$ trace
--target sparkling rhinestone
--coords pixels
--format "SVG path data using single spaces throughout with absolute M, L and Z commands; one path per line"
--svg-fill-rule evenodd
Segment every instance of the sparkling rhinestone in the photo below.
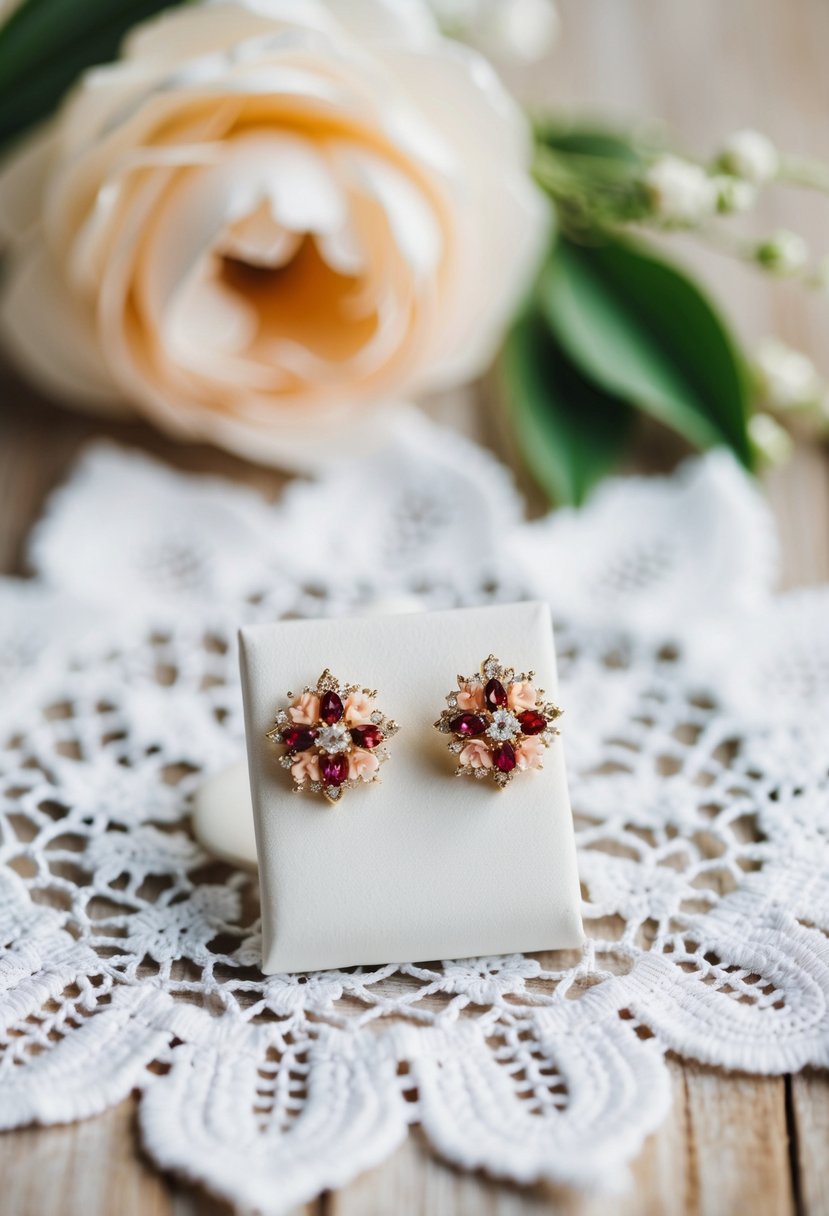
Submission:
M 492 722 L 488 729 L 487 734 L 496 741 L 507 741 L 519 732 L 519 721 L 508 709 L 498 709 L 492 716 Z
M 518 720 L 521 726 L 522 733 L 526 735 L 535 735 L 539 734 L 545 730 L 547 726 L 547 720 L 545 716 L 536 710 L 527 710 L 518 715 Z
M 343 712 L 343 704 L 341 698 L 336 692 L 329 690 L 324 693 L 320 700 L 320 717 L 323 722 L 329 725 L 335 724 L 341 719 Z
M 491 658 L 486 661 L 484 668 L 484 673 L 489 680 L 497 676 L 499 668 L 497 661 L 493 658 Z
M 348 730 L 341 722 L 318 729 L 316 737 L 316 743 L 325 753 L 336 753 L 346 751 L 350 743 L 350 735 Z
M 451 708 L 457 707 L 457 695 L 450 695 L 446 697 L 448 706 Z
M 481 779 L 486 776 L 486 772 L 483 768 L 479 768 L 474 770 L 476 779 Z
M 320 757 L 320 772 L 322 780 L 327 786 L 339 786 L 346 780 L 348 773 L 348 758 L 340 753 L 333 755 L 324 755 Z
M 382 712 L 378 711 L 374 711 L 370 716 L 371 722 L 377 724 L 381 724 L 383 720 L 383 716 Z
M 483 717 L 470 713 L 464 713 L 451 720 L 450 726 L 452 731 L 457 734 L 467 737 L 474 737 L 483 733 L 486 728 L 486 722 Z
M 355 744 L 359 747 L 367 749 L 375 749 L 383 740 L 383 734 L 375 725 L 366 725 L 352 728 L 350 732 L 351 738 Z
M 287 729 L 282 732 L 282 740 L 288 750 L 292 752 L 300 751 L 304 751 L 313 746 L 317 736 L 317 732 L 309 727 L 298 727 L 294 726 Z
M 501 773 L 509 773 L 516 767 L 516 758 L 514 749 L 509 742 L 502 742 L 493 752 L 493 760 L 496 767 Z
M 490 711 L 507 705 L 507 693 L 502 683 L 498 679 L 492 678 L 487 681 L 484 691 L 485 702 Z

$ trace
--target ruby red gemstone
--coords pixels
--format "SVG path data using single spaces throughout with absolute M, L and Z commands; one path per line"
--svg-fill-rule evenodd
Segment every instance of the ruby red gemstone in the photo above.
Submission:
M 506 691 L 502 683 L 496 679 L 491 679 L 485 684 L 484 694 L 486 706 L 491 710 L 506 706 L 508 700 Z
M 518 715 L 518 719 L 523 734 L 531 736 L 541 733 L 547 727 L 547 721 L 544 715 L 535 710 L 528 710 Z
M 493 750 L 493 761 L 498 770 L 504 773 L 512 771 L 516 765 L 516 758 L 513 746 L 508 742 L 503 742 Z
M 307 727 L 294 726 L 286 729 L 282 733 L 282 740 L 288 750 L 292 752 L 297 751 L 304 751 L 310 748 L 314 744 L 316 737 L 316 731 Z
M 328 725 L 332 725 L 338 722 L 342 716 L 343 712 L 343 702 L 337 693 L 330 690 L 325 692 L 320 699 L 320 717 L 323 722 Z
M 450 726 L 453 732 L 465 737 L 474 737 L 483 733 L 486 728 L 486 720 L 480 716 L 470 713 L 465 713 L 451 720 Z
M 384 737 L 382 731 L 375 725 L 365 725 L 357 727 L 351 729 L 350 734 L 352 739 L 356 746 L 368 749 L 374 749 L 382 742 Z
M 322 781 L 326 785 L 340 786 L 346 778 L 348 773 L 348 759 L 345 754 L 320 755 L 320 773 Z

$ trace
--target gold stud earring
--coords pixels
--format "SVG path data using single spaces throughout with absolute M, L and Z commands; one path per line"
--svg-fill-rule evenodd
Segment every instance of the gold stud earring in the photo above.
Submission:
M 456 775 L 470 775 L 480 779 L 491 777 L 501 789 L 508 784 L 516 772 L 541 769 L 545 752 L 560 732 L 554 724 L 564 711 L 544 698 L 544 690 L 536 687 L 533 672 L 516 674 L 513 669 L 504 667 L 492 653 L 483 662 L 477 676 L 457 676 L 458 687 L 448 694 L 446 708 L 434 725 L 442 733 L 450 736 L 448 748 L 457 759 Z
M 287 693 L 290 704 L 277 712 L 274 726 L 267 734 L 267 739 L 285 749 L 279 761 L 283 768 L 290 770 L 295 790 L 321 794 L 331 805 L 340 802 L 344 790 L 378 780 L 379 768 L 389 758 L 386 743 L 400 728 L 376 706 L 377 691 L 355 685 L 341 683 L 327 668 L 320 676 L 315 686 L 306 686 L 299 695 Z

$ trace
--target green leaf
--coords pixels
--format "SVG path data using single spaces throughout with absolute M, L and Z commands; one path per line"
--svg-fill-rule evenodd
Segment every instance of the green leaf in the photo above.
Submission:
M 529 311 L 519 318 L 508 337 L 502 357 L 501 368 L 518 444 L 531 472 L 551 499 L 570 504 L 580 504 L 594 484 L 614 467 L 628 437 L 633 415 L 628 405 L 585 379 L 554 339 L 539 312 Z
M 545 268 L 539 287 L 540 303 L 550 328 L 583 375 L 608 392 L 654 416 L 700 448 L 725 442 L 746 466 L 751 467 L 752 453 L 747 432 L 749 396 L 748 382 L 741 358 L 727 328 L 703 293 L 685 274 L 643 249 L 616 241 L 586 248 L 561 240 Z
M 640 166 L 643 160 L 636 139 L 624 132 L 598 127 L 558 126 L 548 120 L 542 120 L 536 126 L 536 137 L 540 143 L 562 155 L 618 162 L 632 166 Z
M 0 28 L 0 143 L 24 133 L 28 127 L 52 112 L 68 89 L 87 67 L 113 60 L 125 34 L 136 24 L 170 6 L 175 0 L 25 0 Z

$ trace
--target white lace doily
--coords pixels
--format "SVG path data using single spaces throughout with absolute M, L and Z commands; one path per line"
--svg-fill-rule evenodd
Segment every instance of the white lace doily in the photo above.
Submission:
M 96 446 L 53 500 L 30 545 L 37 581 L 0 584 L 0 783 L 0 1120 L 6 1126 L 77 1119 L 100 1112 L 140 1086 L 142 1140 L 155 1161 L 244 1206 L 276 1214 L 382 1161 L 416 1120 L 447 1159 L 523 1182 L 613 1183 L 667 1110 L 666 1049 L 725 1067 L 772 1073 L 829 1064 L 829 600 L 826 590 L 773 597 L 773 527 L 756 491 L 724 454 L 687 464 L 673 479 L 608 482 L 586 509 L 527 524 L 506 472 L 475 446 L 409 416 L 389 452 L 313 484 L 295 484 L 277 506 L 229 484 L 177 475 L 142 456 Z M 188 830 L 189 799 L 201 776 L 237 758 L 242 742 L 234 631 L 243 620 L 355 612 L 387 596 L 414 597 L 428 608 L 538 595 L 550 599 L 556 620 L 588 943 L 582 955 L 495 958 L 265 978 L 259 973 L 256 879 L 205 857 Z

